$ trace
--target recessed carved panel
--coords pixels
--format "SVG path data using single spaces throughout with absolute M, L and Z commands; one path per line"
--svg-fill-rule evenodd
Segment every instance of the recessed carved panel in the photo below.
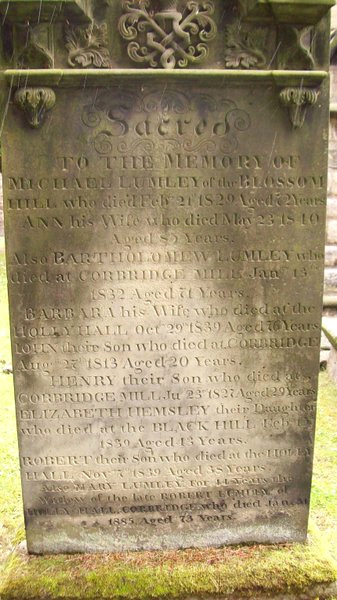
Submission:
M 293 26 L 284 26 L 280 31 L 279 42 L 277 54 L 277 64 L 279 69 L 296 69 L 305 70 L 314 68 L 315 63 L 311 47 L 311 40 L 313 33 L 313 27 L 309 27 L 301 28 Z
M 110 58 L 107 46 L 107 24 L 97 25 L 93 23 L 87 26 L 77 26 L 67 25 L 65 30 L 66 46 L 68 53 L 68 66 L 75 68 L 87 68 L 91 67 L 98 68 L 110 68 Z
M 257 69 L 266 67 L 266 60 L 267 38 L 268 30 L 265 28 L 252 28 L 248 30 L 243 29 L 242 23 L 238 20 L 226 27 L 225 34 L 225 68 Z
M 34 26 L 28 24 L 23 27 L 18 27 L 17 32 L 21 38 L 21 43 L 16 61 L 17 65 L 21 68 L 53 68 L 54 64 L 53 31 L 52 27 L 42 23 Z
M 189 66 L 198 65 L 207 57 L 209 51 L 208 45 L 215 37 L 217 33 L 217 27 L 212 17 L 214 10 L 214 3 L 210 0 L 189 0 L 183 13 L 177 8 L 178 0 L 160 0 L 161 11 L 151 10 L 151 2 L 147 0 L 124 0 L 123 5 L 124 14 L 120 17 L 118 29 L 122 37 L 128 42 L 127 51 L 131 60 L 140 64 L 154 68 L 172 69 L 176 67 L 184 68 Z
M 103 0 L 90 8 L 88 3 L 83 4 L 83 10 L 76 4 L 77 10 L 70 11 L 71 2 L 61 3 L 54 16 L 42 10 L 40 20 L 35 16 L 17 23 L 7 22 L 10 40 L 4 35 L 8 65 L 24 68 L 117 68 L 196 69 L 220 69 L 259 70 L 266 69 L 309 70 L 326 68 L 327 54 L 324 48 L 322 25 L 306 22 L 304 17 L 292 23 L 277 19 L 268 3 L 241 0 L 121 0 Z M 254 9 L 258 9 L 258 19 Z

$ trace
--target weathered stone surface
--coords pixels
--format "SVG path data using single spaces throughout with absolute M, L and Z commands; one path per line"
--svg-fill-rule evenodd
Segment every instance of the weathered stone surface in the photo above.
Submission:
M 183 80 L 170 87 L 159 78 L 146 85 L 126 83 L 108 89 L 57 91 L 57 102 L 41 130 L 27 128 L 24 115 L 14 107 L 6 123 L 13 153 L 5 159 L 9 273 L 21 456 L 29 547 L 33 551 L 86 550 L 218 544 L 243 541 L 280 541 L 305 538 L 309 498 L 318 357 L 322 260 L 324 255 L 324 164 L 319 146 L 310 156 L 305 150 L 305 134 L 294 132 L 284 109 L 275 100 L 275 88 L 268 86 L 254 89 L 257 111 L 240 86 L 222 90 L 209 78 L 190 87 Z M 315 209 L 302 207 L 300 198 L 311 194 L 320 199 Z M 320 126 L 321 112 L 311 111 L 310 130 Z M 273 110 L 273 127 L 261 127 L 261 117 Z M 278 181 L 291 182 L 293 193 L 278 192 Z M 296 153 L 288 152 L 296 135 Z M 275 131 L 279 132 L 277 148 L 273 147 Z M 66 114 L 67 138 L 62 123 Z
M 28 549 L 35 553 L 190 547 L 242 542 L 279 542 L 305 539 L 309 504 L 320 341 L 320 322 L 324 253 L 328 103 L 328 81 L 323 72 L 295 70 L 324 64 L 324 22 L 318 25 L 315 42 L 307 49 L 300 28 L 281 34 L 298 48 L 291 61 L 283 47 L 282 66 L 295 72 L 265 70 L 277 46 L 278 23 L 271 24 L 272 36 L 252 31 L 248 21 L 242 30 L 231 13 L 223 23 L 219 3 L 189 4 L 188 15 L 176 11 L 178 2 L 162 2 L 153 13 L 145 2 L 141 14 L 134 2 L 110 6 L 108 14 L 121 35 L 113 49 L 106 23 L 98 23 L 85 32 L 74 23 L 65 24 L 68 70 L 10 71 L 6 77 L 14 91 L 5 126 L 4 181 L 14 370 Z M 133 70 L 106 69 L 116 59 Z M 137 61 L 154 70 L 137 70 Z

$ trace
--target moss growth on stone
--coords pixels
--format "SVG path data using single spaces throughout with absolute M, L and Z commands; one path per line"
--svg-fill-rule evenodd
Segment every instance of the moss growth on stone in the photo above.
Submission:
M 26 600 L 66 598 L 75 600 L 81 598 L 108 600 L 144 600 L 157 598 L 168 599 L 186 598 L 192 596 L 229 596 L 234 594 L 253 599 L 263 592 L 273 596 L 279 593 L 299 594 L 320 585 L 328 585 L 337 580 L 337 566 L 328 554 L 316 531 L 307 545 L 257 546 L 230 547 L 219 549 L 144 552 L 107 555 L 31 556 L 15 553 L 11 556 L 6 567 L 0 592 L 1 600 Z

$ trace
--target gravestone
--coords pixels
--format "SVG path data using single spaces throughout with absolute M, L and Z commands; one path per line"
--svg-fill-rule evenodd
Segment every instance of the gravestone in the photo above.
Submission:
M 19 444 L 28 549 L 33 553 L 135 550 L 219 545 L 246 542 L 305 541 L 309 506 L 319 358 L 326 191 L 328 111 L 328 10 L 333 1 L 194 1 L 44 2 L 0 2 L 4 34 L 4 56 L 12 55 L 15 64 L 4 72 L 7 97 L 3 160 L 8 275 Z

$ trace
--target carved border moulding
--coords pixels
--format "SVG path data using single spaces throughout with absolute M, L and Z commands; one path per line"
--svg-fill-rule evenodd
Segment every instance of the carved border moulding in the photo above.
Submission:
M 93 9 L 95 0 L 36 0 L 32 1 L 24 0 L 0 0 L 0 12 L 2 19 L 17 23 L 19 22 L 24 23 L 28 20 L 32 23 L 38 24 L 44 22 L 52 24 L 58 21 L 62 21 L 65 14 L 69 18 L 74 17 L 88 22 L 92 17 Z M 105 4 L 107 0 L 98 0 L 99 3 Z
M 66 46 L 68 53 L 68 65 L 74 68 L 109 68 L 111 64 L 108 46 L 107 26 L 104 22 L 101 26 L 91 22 L 89 26 L 73 26 L 68 23 L 65 30 Z
M 336 0 L 243 0 L 239 0 L 239 4 L 241 11 L 242 17 L 250 21 L 254 20 L 258 22 L 275 20 L 280 23 L 294 24 L 295 23 L 308 24 L 312 25 L 318 23 L 323 16 L 334 6 Z
M 127 48 L 128 55 L 134 62 L 143 63 L 152 68 L 172 69 L 176 67 L 184 68 L 190 65 L 200 64 L 209 54 L 208 42 L 212 41 L 217 36 L 217 26 L 211 16 L 214 12 L 214 3 L 210 0 L 187 0 L 184 15 L 178 10 L 178 0 L 158 0 L 162 10 L 156 12 L 150 9 L 151 0 L 124 0 L 122 5 L 125 12 L 120 18 L 118 28 L 121 36 L 129 42 Z
M 289 87 L 283 89 L 280 93 L 280 100 L 282 104 L 288 108 L 290 120 L 294 128 L 301 128 L 304 123 L 308 106 L 312 106 L 316 104 L 318 98 L 319 92 L 316 90 L 308 88 L 301 88 Z
M 54 91 L 49 88 L 31 88 L 21 88 L 16 91 L 14 97 L 14 102 L 25 114 L 28 124 L 33 128 L 38 128 L 42 123 L 45 117 L 45 113 L 53 108 L 56 101 L 56 97 Z

